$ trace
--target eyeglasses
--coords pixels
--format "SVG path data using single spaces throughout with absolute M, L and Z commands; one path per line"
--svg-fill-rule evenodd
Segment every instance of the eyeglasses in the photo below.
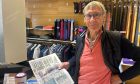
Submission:
M 91 19 L 92 17 L 96 19 L 97 19 L 103 14 L 97 13 L 95 14 L 90 15 L 92 14 L 86 14 L 85 17 L 87 19 Z

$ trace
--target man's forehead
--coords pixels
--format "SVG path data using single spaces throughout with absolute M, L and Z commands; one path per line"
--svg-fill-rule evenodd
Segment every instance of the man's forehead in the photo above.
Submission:
M 101 7 L 97 6 L 91 6 L 87 9 L 90 10 L 101 11 L 102 12 L 103 11 Z
M 101 7 L 96 6 L 92 6 L 88 8 L 86 13 L 100 13 L 104 11 L 100 8 Z

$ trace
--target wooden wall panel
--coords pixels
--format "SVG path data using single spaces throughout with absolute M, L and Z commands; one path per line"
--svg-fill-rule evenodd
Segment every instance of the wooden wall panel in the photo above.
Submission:
M 84 25 L 83 19 L 83 15 L 81 14 L 74 14 L 74 7 L 73 3 L 75 0 L 26 0 L 26 16 L 27 16 L 32 18 L 32 23 L 34 28 L 37 25 L 54 25 L 54 21 L 56 18 L 60 18 L 61 20 L 61 18 L 68 19 L 73 19 L 75 20 L 77 25 Z M 79 0 L 76 0 L 77 1 Z

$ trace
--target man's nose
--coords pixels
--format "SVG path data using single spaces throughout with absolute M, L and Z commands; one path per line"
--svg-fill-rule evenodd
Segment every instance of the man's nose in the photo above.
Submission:
M 92 22 L 92 20 L 95 21 L 94 15 L 93 17 L 92 15 L 90 19 Z

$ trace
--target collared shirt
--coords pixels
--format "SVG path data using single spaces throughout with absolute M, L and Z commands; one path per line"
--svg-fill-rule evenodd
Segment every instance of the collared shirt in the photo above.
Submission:
M 103 58 L 101 47 L 101 34 L 99 34 L 99 35 L 93 45 L 94 45 L 92 49 L 91 49 L 89 41 L 86 36 L 85 40 L 85 44 L 84 48 L 83 53 L 80 59 L 80 66 L 79 77 L 78 84 L 110 84 L 111 72 L 109 68 L 105 65 Z

